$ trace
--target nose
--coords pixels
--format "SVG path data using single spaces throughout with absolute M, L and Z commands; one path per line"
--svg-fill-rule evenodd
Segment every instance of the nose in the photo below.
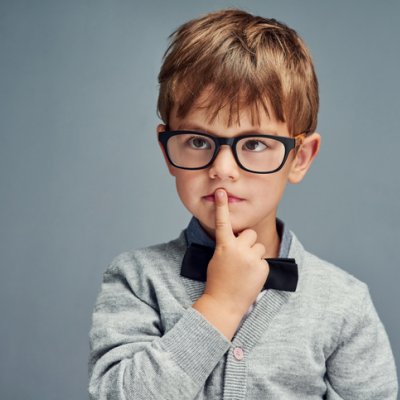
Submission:
M 212 180 L 218 178 L 222 180 L 236 180 L 239 176 L 239 167 L 235 159 L 230 146 L 225 145 L 221 146 L 217 155 L 212 164 L 209 168 L 209 175 Z

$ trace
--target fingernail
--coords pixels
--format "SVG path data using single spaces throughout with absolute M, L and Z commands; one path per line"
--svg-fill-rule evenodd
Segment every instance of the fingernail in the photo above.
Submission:
M 225 194 L 223 190 L 222 189 L 218 189 L 215 193 L 216 197 L 221 200 L 223 199 Z

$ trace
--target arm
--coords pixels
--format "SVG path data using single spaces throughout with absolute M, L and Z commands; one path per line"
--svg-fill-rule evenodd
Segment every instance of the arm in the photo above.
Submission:
M 342 331 L 341 340 L 336 349 L 327 360 L 328 400 L 338 399 L 365 400 L 396 400 L 398 388 L 394 360 L 387 335 L 374 307 L 367 288 L 358 309 L 360 314 L 357 323 L 351 325 L 347 320 L 344 324 Z
M 128 261 L 118 257 L 104 275 L 103 284 L 94 309 L 90 334 L 89 391 L 91 400 L 172 399 L 194 399 L 203 386 L 207 378 L 230 346 L 230 342 L 195 310 L 191 308 L 187 309 L 171 330 L 163 334 L 161 326 L 159 312 L 137 296 L 127 282 L 123 270 Z M 136 268 L 130 264 L 128 268 Z
M 257 298 L 269 273 L 269 267 L 263 257 L 266 250 L 263 244 L 257 242 L 257 235 L 254 230 L 246 229 L 235 237 L 230 220 L 230 212 L 228 204 L 228 198 L 225 190 L 219 189 L 215 193 L 215 230 L 216 248 L 207 270 L 207 281 L 203 295 L 197 300 L 193 307 L 229 340 L 233 337 L 245 313 Z
M 206 380 L 231 345 L 230 340 L 233 336 L 245 312 L 254 301 L 267 277 L 269 269 L 262 257 L 265 250 L 261 243 L 256 243 L 256 233 L 250 230 L 245 230 L 235 238 L 230 222 L 227 195 L 223 190 L 217 201 L 215 215 L 217 247 L 208 269 L 205 291 L 192 307 L 186 310 L 174 326 L 165 335 L 162 331 L 159 313 L 155 308 L 136 295 L 134 287 L 129 286 L 124 268 L 130 271 L 140 271 L 141 265 L 132 265 L 132 259 L 116 261 L 106 272 L 102 288 L 94 311 L 92 329 L 90 334 L 91 348 L 89 392 L 92 400 L 121 399 L 127 400 L 140 399 L 193 399 L 202 388 Z M 138 286 L 143 285 L 135 276 L 128 280 Z

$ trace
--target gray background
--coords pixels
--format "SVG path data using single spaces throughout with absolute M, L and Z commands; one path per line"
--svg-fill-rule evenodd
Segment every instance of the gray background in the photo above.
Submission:
M 320 84 L 321 106 L 319 127 L 323 140 L 321 151 L 303 184 L 288 187 L 279 214 L 310 251 L 341 266 L 368 284 L 377 309 L 389 335 L 398 365 L 400 358 L 399 323 L 400 240 L 399 185 L 398 175 L 400 92 L 400 2 L 396 1 L 181 1 L 43 1 L 0 0 L 0 228 L 1 271 L 0 288 L 0 398 L 5 400 L 22 399 L 86 399 L 88 342 L 91 314 L 105 267 L 119 252 L 175 238 L 187 224 L 190 216 L 178 200 L 172 178 L 168 175 L 156 142 L 155 127 L 159 121 L 156 114 L 157 76 L 168 35 L 185 20 L 219 8 L 237 6 L 253 13 L 280 19 L 295 28 L 307 42 L 313 55 Z

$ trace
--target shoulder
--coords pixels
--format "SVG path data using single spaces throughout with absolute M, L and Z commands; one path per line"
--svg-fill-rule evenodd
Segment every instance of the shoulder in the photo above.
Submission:
M 120 253 L 112 260 L 104 272 L 103 277 L 103 282 L 122 281 L 135 292 L 147 291 L 149 287 L 159 282 L 166 282 L 171 280 L 171 275 L 178 274 L 180 265 L 186 248 L 186 242 L 183 231 L 179 237 L 168 242 L 153 245 Z
M 368 290 L 367 285 L 362 281 L 341 267 L 336 265 L 331 262 L 321 258 L 305 250 L 304 250 L 303 273 L 304 277 L 325 289 L 334 290 L 338 296 L 354 297 L 355 296 L 365 295 L 365 291 Z
M 299 275 L 301 283 L 305 283 L 309 281 L 314 281 L 319 284 L 326 287 L 326 285 L 334 287 L 339 290 L 349 291 L 356 290 L 365 290 L 366 286 L 363 282 L 348 272 L 343 268 L 312 253 L 304 248 L 300 241 L 293 232 L 290 232 L 292 238 L 289 251 L 289 257 L 294 257 L 299 265 Z
M 293 245 L 296 255 L 295 259 L 299 259 L 299 278 L 298 291 L 306 302 L 313 308 L 318 309 L 320 316 L 328 319 L 331 318 L 337 321 L 352 320 L 355 324 L 365 312 L 370 309 L 371 303 L 368 285 L 344 269 L 304 249 L 296 237 L 294 236 L 293 241 Z
M 149 246 L 123 252 L 117 255 L 111 262 L 105 271 L 105 274 L 113 274 L 124 273 L 128 274 L 136 271 L 138 273 L 149 268 L 157 269 L 169 263 L 174 263 L 180 260 L 186 248 L 186 243 L 183 232 L 182 232 L 179 237 L 167 242 L 156 244 Z M 140 266 L 142 269 L 135 268 L 131 269 L 135 266 Z

